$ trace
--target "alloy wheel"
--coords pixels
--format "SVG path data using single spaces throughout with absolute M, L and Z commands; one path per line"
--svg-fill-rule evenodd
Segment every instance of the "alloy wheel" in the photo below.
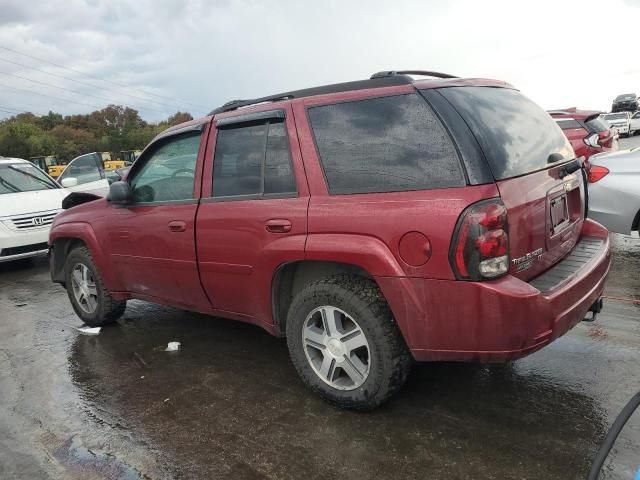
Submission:
M 322 306 L 313 310 L 307 317 L 303 325 L 302 334 L 303 347 L 307 360 L 314 371 L 323 381 L 332 387 L 341 390 L 352 390 L 361 386 L 366 380 L 370 371 L 371 357 L 369 344 L 363 330 L 354 319 L 345 312 L 338 308 L 330 306 Z
M 98 302 L 98 294 L 94 276 L 90 269 L 85 264 L 79 263 L 73 266 L 71 280 L 74 296 L 79 307 L 85 312 L 91 314 L 95 312 Z

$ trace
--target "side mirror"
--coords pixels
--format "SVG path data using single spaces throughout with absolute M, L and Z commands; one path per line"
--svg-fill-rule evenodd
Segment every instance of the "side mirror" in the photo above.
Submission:
M 132 197 L 132 193 L 130 185 L 126 182 L 122 181 L 116 181 L 111 184 L 109 188 L 109 192 L 107 196 L 107 201 L 117 205 L 124 205 L 130 203 Z
M 60 181 L 62 187 L 68 188 L 73 187 L 78 185 L 78 179 L 74 177 L 67 177 L 63 179 Z

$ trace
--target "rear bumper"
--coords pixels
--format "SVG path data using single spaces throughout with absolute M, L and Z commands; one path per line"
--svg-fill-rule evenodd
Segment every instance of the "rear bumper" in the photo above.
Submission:
M 477 282 L 380 277 L 376 279 L 388 301 L 413 355 L 418 361 L 467 361 L 500 362 L 525 356 L 545 346 L 568 331 L 585 317 L 592 304 L 602 296 L 610 264 L 610 247 L 607 229 L 588 219 L 584 224 L 582 236 L 601 240 L 600 246 L 590 260 L 553 290 L 542 292 L 531 284 L 509 275 L 495 281 Z

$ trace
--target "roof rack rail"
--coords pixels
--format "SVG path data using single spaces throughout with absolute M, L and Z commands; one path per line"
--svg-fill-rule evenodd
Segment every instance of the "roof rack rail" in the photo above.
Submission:
M 373 79 L 398 76 L 401 75 L 416 75 L 427 76 L 446 79 L 447 78 L 460 78 L 450 74 L 431 71 L 415 70 L 400 70 L 398 71 L 385 71 L 374 73 L 369 79 Z
M 232 100 L 211 111 L 208 115 L 213 115 L 224 112 L 232 111 L 242 107 L 289 99 L 306 97 L 318 95 L 374 88 L 403 85 L 413 83 L 412 79 L 405 75 L 385 75 L 374 78 L 315 87 L 252 99 L 240 100 Z

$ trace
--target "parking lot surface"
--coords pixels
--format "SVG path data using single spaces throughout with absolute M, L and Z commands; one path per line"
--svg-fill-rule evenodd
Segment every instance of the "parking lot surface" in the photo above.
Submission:
M 404 389 L 382 408 L 370 413 L 344 412 L 328 405 L 303 387 L 288 359 L 286 343 L 253 326 L 140 302 L 130 302 L 123 319 L 97 336 L 80 335 L 73 327 L 81 326 L 62 288 L 50 282 L 45 258 L 0 265 L 0 478 L 130 479 L 143 478 L 324 479 L 328 478 L 531 479 L 584 479 L 597 446 L 620 409 L 640 387 L 640 239 L 613 235 L 613 265 L 606 292 L 605 309 L 594 323 L 582 323 L 557 342 L 529 357 L 503 366 L 459 364 L 416 364 Z M 607 464 L 606 478 L 631 478 L 640 463 L 640 414 L 636 414 L 621 436 Z M 163 351 L 169 341 L 181 341 L 182 350 L 170 353 Z M 640 143 L 640 136 L 624 143 Z

